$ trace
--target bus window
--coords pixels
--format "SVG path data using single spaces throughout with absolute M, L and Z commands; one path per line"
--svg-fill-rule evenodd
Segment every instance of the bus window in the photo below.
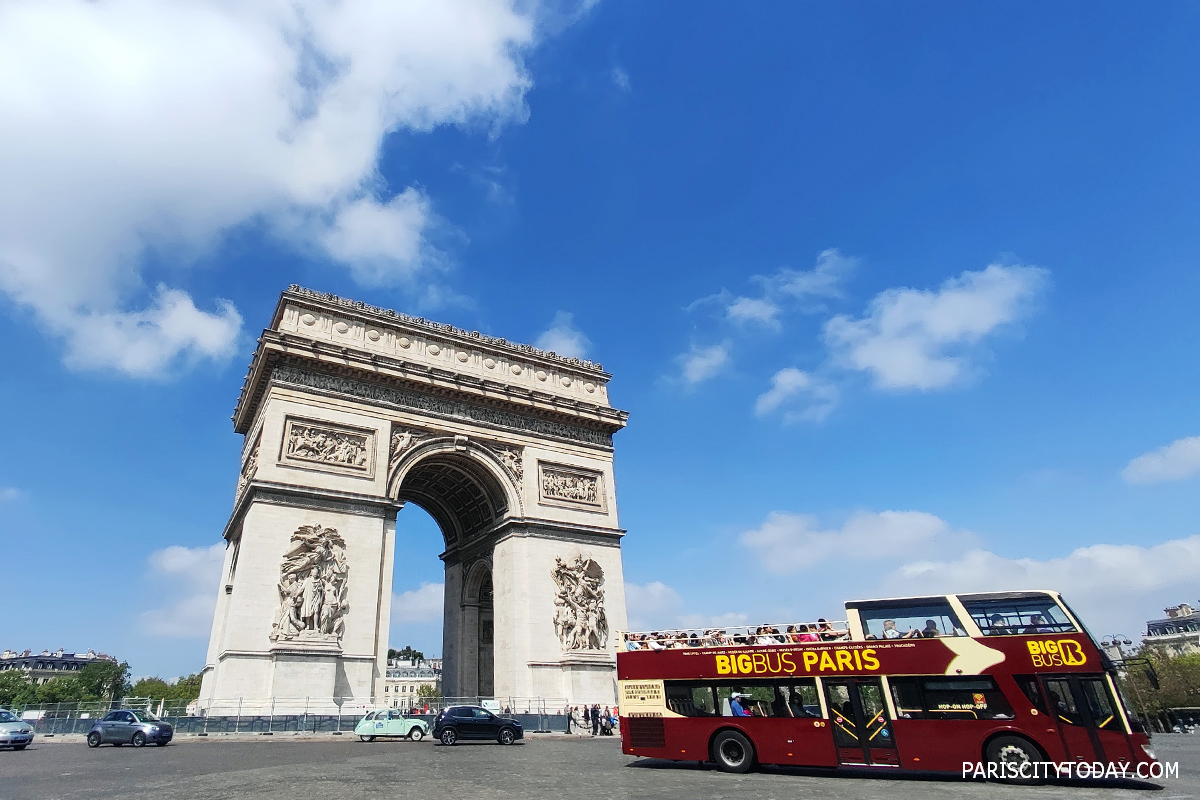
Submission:
M 1030 675 L 1016 675 L 1014 679 L 1026 697 L 1033 706 L 1042 712 L 1049 713 L 1049 711 L 1036 676 Z
M 944 601 L 931 601 L 926 599 L 918 602 L 901 604 L 897 603 L 862 605 L 858 610 L 865 637 L 869 639 L 931 638 L 962 636 L 966 634 L 950 605 Z
M 1103 678 L 1094 677 L 1080 679 L 1081 686 L 1092 716 L 1098 728 L 1117 731 L 1123 731 L 1122 722 L 1113 705 Z
M 773 685 L 759 682 L 751 683 L 719 684 L 716 688 L 717 702 L 723 716 L 785 717 L 790 716 L 785 698 L 777 694 Z M 737 713 L 739 707 L 743 713 Z
M 1057 603 L 1048 594 L 1014 599 L 1000 599 L 996 598 L 978 599 L 961 598 L 964 606 L 985 636 L 1008 635 L 1028 635 L 1046 633 L 1074 633 L 1078 631 Z
M 783 683 L 776 686 L 777 693 L 784 704 L 782 710 L 786 713 L 775 716 L 789 715 L 795 717 L 821 717 L 819 700 L 814 679 L 796 679 L 798 680 Z
M 1074 697 L 1067 679 L 1046 679 L 1045 683 L 1049 701 L 1058 720 L 1063 723 L 1073 725 L 1083 725 L 1082 717 L 1075 703 Z
M 983 677 L 959 678 L 949 677 L 923 679 L 921 685 L 926 713 L 929 718 L 940 719 L 1012 719 L 1014 715 L 1011 706 L 991 678 Z
M 696 683 L 680 681 L 666 681 L 665 686 L 667 708 L 674 712 L 689 717 L 716 716 L 712 686 L 705 683 Z
M 918 684 L 916 678 L 889 678 L 889 682 L 897 715 L 901 719 L 913 719 L 925 717 L 924 709 Z

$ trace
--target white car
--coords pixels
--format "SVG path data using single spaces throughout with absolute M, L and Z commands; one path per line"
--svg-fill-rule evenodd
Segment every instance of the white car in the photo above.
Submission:
M 34 735 L 32 726 L 13 712 L 0 708 L 0 748 L 11 747 L 15 750 L 22 750 L 33 741 Z

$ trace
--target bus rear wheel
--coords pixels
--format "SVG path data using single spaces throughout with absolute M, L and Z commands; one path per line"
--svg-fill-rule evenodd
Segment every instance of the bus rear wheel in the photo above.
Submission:
M 731 730 L 726 730 L 718 734 L 712 745 L 712 757 L 719 769 L 726 772 L 739 774 L 748 772 L 753 767 L 755 755 L 753 746 L 749 740 L 739 732 Z
M 984 757 L 988 763 L 997 765 L 1001 781 L 1022 785 L 1033 785 L 1041 782 L 1041 777 L 1035 777 L 1035 765 L 1043 759 L 1041 752 L 1033 743 L 1023 737 L 1011 735 L 1003 735 L 995 738 L 988 743 Z M 1025 772 L 1023 777 L 1021 770 L 1024 765 Z

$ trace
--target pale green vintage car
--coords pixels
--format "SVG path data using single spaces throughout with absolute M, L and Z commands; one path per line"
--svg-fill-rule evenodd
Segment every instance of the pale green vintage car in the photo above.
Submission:
M 428 724 L 419 718 L 405 716 L 402 711 L 395 709 L 381 709 L 367 714 L 356 726 L 354 732 L 365 742 L 369 742 L 378 737 L 405 737 L 418 742 L 428 734 Z

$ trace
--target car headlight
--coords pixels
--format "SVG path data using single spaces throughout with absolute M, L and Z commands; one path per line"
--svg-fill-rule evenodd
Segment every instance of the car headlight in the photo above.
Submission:
M 159 732 L 159 727 L 157 726 L 152 726 L 148 729 L 151 733 L 155 733 Z

